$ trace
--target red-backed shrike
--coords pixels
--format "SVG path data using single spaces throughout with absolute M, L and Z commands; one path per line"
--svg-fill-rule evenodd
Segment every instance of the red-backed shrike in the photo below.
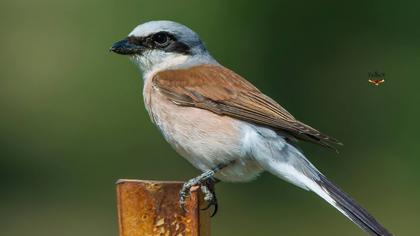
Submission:
M 200 186 L 210 204 L 216 205 L 213 184 L 218 180 L 236 182 L 250 181 L 265 170 L 297 186 L 315 193 L 337 209 L 370 235 L 392 235 L 365 210 L 351 198 L 332 183 L 312 165 L 295 145 L 294 141 L 299 140 L 309 141 L 332 149 L 334 144 L 340 144 L 336 140 L 299 121 L 272 99 L 261 92 L 249 82 L 234 72 L 222 66 L 211 56 L 196 33 L 187 27 L 171 21 L 153 21 L 139 25 L 124 39 L 114 44 L 110 50 L 116 53 L 127 55 L 143 70 L 144 85 L 143 94 L 146 108 L 152 121 L 160 130 L 165 138 L 178 153 L 203 172 L 203 174 L 187 182 L 180 194 L 180 204 L 183 205 L 191 187 L 195 185 Z

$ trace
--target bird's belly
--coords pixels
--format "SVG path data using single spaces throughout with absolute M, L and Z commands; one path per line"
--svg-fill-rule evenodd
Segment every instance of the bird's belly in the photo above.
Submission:
M 163 134 L 165 138 L 178 153 L 185 158 L 197 168 L 203 171 L 211 169 L 220 164 L 228 163 L 235 161 L 232 165 L 223 169 L 216 174 L 216 178 L 226 181 L 248 181 L 254 178 L 262 171 L 258 164 L 249 156 L 243 146 L 240 127 L 240 122 L 226 116 L 220 116 L 206 110 L 197 108 L 179 106 L 169 101 L 161 95 L 150 96 L 148 111 L 153 121 Z

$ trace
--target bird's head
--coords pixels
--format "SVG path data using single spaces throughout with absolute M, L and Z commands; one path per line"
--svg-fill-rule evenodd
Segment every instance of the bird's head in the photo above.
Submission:
M 110 51 L 120 54 L 130 56 L 137 65 L 146 73 L 152 70 L 166 69 L 190 62 L 192 57 L 195 61 L 206 60 L 212 61 L 213 60 L 207 51 L 204 45 L 197 34 L 189 28 L 176 22 L 168 21 L 151 21 L 138 26 L 124 39 L 113 44 Z

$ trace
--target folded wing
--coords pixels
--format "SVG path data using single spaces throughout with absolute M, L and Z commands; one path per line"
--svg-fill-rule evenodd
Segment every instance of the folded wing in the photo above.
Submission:
M 330 148 L 335 149 L 331 144 L 341 144 L 336 140 L 297 120 L 287 111 L 272 99 L 262 93 L 254 86 L 249 82 L 234 72 L 221 66 L 215 65 L 201 65 L 185 69 L 169 70 L 157 73 L 153 78 L 153 87 L 166 95 L 168 99 L 178 105 L 195 107 L 208 110 L 217 114 L 229 116 L 256 124 L 273 128 L 297 139 L 308 141 Z

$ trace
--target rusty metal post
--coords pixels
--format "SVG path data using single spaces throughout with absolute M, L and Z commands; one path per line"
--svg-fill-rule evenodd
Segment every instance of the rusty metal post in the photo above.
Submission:
M 119 225 L 119 232 L 120 236 L 210 236 L 210 210 L 203 211 L 199 209 L 205 208 L 200 191 L 192 191 L 191 197 L 186 201 L 186 213 L 180 208 L 178 203 L 179 197 L 179 192 L 182 186 L 183 182 L 168 182 L 154 181 L 132 180 L 119 180 L 117 183 L 117 201 Z

